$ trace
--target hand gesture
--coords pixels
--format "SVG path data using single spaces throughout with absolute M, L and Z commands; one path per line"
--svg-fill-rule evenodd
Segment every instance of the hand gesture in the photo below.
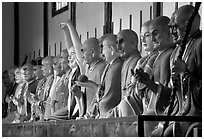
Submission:
M 94 82 L 90 80 L 86 81 L 88 82 L 83 82 L 75 81 L 75 83 L 79 86 L 86 87 L 87 88 L 91 88 L 97 90 L 98 86 L 99 85 Z
M 139 81 L 141 83 L 146 84 L 150 79 L 148 74 L 146 73 L 141 69 L 136 69 L 136 71 L 134 75 L 137 81 Z
M 60 28 L 66 30 L 64 29 L 68 29 L 68 25 L 73 23 L 72 22 L 71 20 L 67 20 L 67 21 L 60 23 L 59 26 Z
M 77 86 L 76 84 L 72 86 L 71 89 L 71 93 L 75 96 L 79 98 L 81 95 L 81 91 L 78 85 Z

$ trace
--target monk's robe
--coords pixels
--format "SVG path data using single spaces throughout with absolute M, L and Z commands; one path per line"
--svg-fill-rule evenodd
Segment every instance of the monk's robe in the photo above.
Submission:
M 28 121 L 30 119 L 31 115 L 31 107 L 30 98 L 31 94 L 34 95 L 35 95 L 38 82 L 37 80 L 33 80 L 31 81 L 26 83 L 24 90 L 22 91 L 23 95 L 23 108 L 24 114 L 20 120 L 23 122 L 24 121 Z
M 173 46 L 169 48 L 159 52 L 160 53 L 156 55 L 156 59 L 153 55 L 152 59 L 150 59 L 149 63 L 152 67 L 153 73 L 153 78 L 156 83 L 159 83 L 163 85 L 164 86 L 168 86 L 170 79 L 170 57 L 175 47 L 176 46 Z M 145 133 L 144 131 L 145 136 L 150 136 L 152 132 L 155 128 L 155 127 L 158 123 L 159 122 L 155 122 L 151 121 L 152 122 L 146 121 L 147 122 L 144 122 Z M 136 136 L 138 135 L 137 130 L 137 122 L 136 122 L 131 125 L 133 126 L 128 127 L 126 131 L 125 132 L 127 136 Z M 154 106 L 154 109 L 149 109 L 142 114 L 144 115 L 156 115 L 155 108 L 157 106 Z M 155 100 L 152 101 L 156 101 L 157 96 L 155 96 Z M 156 105 L 155 103 L 154 105 Z
M 128 106 L 129 107 L 133 108 L 131 107 L 133 106 L 129 106 L 129 105 L 131 102 L 129 101 L 135 102 L 131 99 L 135 97 L 126 97 L 131 95 L 129 94 L 133 94 L 134 93 L 130 93 L 130 89 L 129 87 L 131 83 L 131 78 L 132 76 L 131 69 L 134 69 L 138 61 L 141 57 L 140 55 L 131 55 L 124 61 L 121 72 L 121 102 L 114 108 L 109 111 L 107 115 L 106 113 L 106 117 L 118 117 L 129 116 L 129 111 L 126 111 Z M 138 109 L 138 105 L 141 105 L 141 101 L 140 104 L 137 104 L 135 105 L 136 107 L 132 109 Z M 123 113 L 122 115 L 121 108 L 125 108 L 123 109 Z M 121 105 L 125 106 L 123 107 L 121 107 Z M 132 114 L 132 110 L 131 108 L 131 112 Z M 137 99 L 136 97 L 135 99 Z M 123 104 L 121 104 L 122 102 Z M 129 104 L 127 105 L 125 104 Z M 132 92 L 132 89 L 131 90 Z
M 36 121 L 40 119 L 41 121 L 43 117 L 42 117 L 44 114 L 44 107 L 40 104 L 42 104 L 44 91 L 45 88 L 46 78 L 42 78 L 42 79 L 38 81 L 38 85 L 37 86 L 36 91 L 33 102 L 32 101 L 31 108 L 31 117 L 30 121 L 34 121 L 32 120 Z
M 122 93 L 121 100 L 125 95 L 126 97 L 126 93 L 131 82 L 132 72 L 131 74 L 131 69 L 134 69 L 138 61 L 141 57 L 141 55 L 139 55 L 133 54 L 129 56 L 124 62 L 121 73 L 121 85 Z
M 71 71 L 70 69 L 69 71 L 68 71 L 64 74 L 62 75 L 62 79 L 60 81 L 60 85 L 59 83 L 57 87 L 56 85 L 56 89 L 55 98 L 54 98 L 56 102 L 53 107 L 54 107 L 54 112 L 62 108 L 67 106 L 68 95 L 69 95 L 68 83 L 71 73 L 70 75 Z
M 102 74 L 101 81 L 100 85 L 97 91 L 97 93 L 94 99 L 94 104 L 91 106 L 93 106 L 90 110 L 89 108 L 89 113 L 90 113 L 96 118 L 104 118 L 108 112 L 109 111 L 119 104 L 121 100 L 121 74 L 122 66 L 124 61 L 123 61 L 120 57 L 113 60 L 108 64 L 106 66 Z
M 96 83 L 99 84 L 101 83 L 101 77 L 104 69 L 106 65 L 105 61 L 101 59 L 100 58 L 97 62 L 90 67 L 87 66 L 86 71 L 86 76 L 87 76 L 89 80 L 91 80 Z M 85 114 L 86 113 L 88 115 L 90 115 L 88 111 L 92 106 L 94 100 L 95 94 L 96 96 L 96 91 L 90 88 L 86 88 L 85 90 L 86 98 L 86 102 L 85 100 L 86 106 Z
M 153 79 L 153 73 L 154 75 L 153 69 L 153 65 L 155 60 L 158 55 L 158 51 L 154 51 L 152 52 L 146 56 L 141 58 L 138 62 L 134 70 L 135 72 L 137 68 L 138 69 L 143 69 L 143 71 L 149 75 L 150 79 Z M 136 89 L 135 87 L 135 92 L 138 96 L 138 97 L 142 99 L 143 108 L 143 112 L 146 111 L 148 111 L 146 110 L 150 108 L 149 103 L 152 98 L 152 91 L 145 85 L 141 83 L 137 82 Z
M 186 63 L 187 67 L 187 69 L 184 73 L 180 75 L 180 79 L 181 88 L 177 90 L 177 95 L 176 93 L 179 103 L 179 109 L 177 115 L 190 116 L 202 116 L 202 63 L 202 32 L 198 31 L 188 42 L 185 48 L 185 50 L 182 59 Z M 166 133 L 171 133 L 175 136 L 185 136 L 188 132 L 189 134 L 188 129 L 192 123 L 193 122 L 174 122 L 174 123 L 170 125 Z M 170 100 L 171 88 L 166 88 L 168 87 L 161 86 L 161 90 L 159 93 L 158 91 L 159 95 L 157 103 L 157 107 L 160 111 L 162 109 L 160 105 L 167 105 L 168 100 Z M 171 59 L 171 63 L 170 65 L 172 66 L 174 61 L 178 55 L 180 49 L 178 45 L 172 54 Z M 177 113 L 172 113 L 175 114 Z M 174 131 L 172 130 L 175 129 Z
M 42 106 L 43 106 L 45 110 L 43 118 L 44 119 L 46 120 L 48 117 L 50 110 L 50 104 L 47 100 L 49 96 L 51 87 L 52 87 L 54 79 L 54 75 L 49 75 L 51 76 L 45 77 L 47 78 L 45 83 L 45 87 L 42 98 L 43 102 L 42 100 Z
M 70 92 L 71 88 L 75 83 L 75 81 L 77 81 L 80 74 L 80 69 L 78 65 L 76 68 L 72 69 L 72 70 L 69 77 L 68 86 L 68 92 L 69 90 L 68 95 L 67 104 L 70 104 L 66 106 L 61 108 L 55 112 L 51 115 L 50 115 L 48 119 L 51 120 L 64 120 L 75 119 L 79 114 L 78 110 L 76 106 L 76 101 L 73 94 Z

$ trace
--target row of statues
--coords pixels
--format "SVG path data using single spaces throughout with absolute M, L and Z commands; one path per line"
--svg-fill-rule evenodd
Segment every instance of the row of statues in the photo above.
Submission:
M 133 30 L 127 29 L 121 30 L 117 35 L 113 34 L 106 34 L 99 38 L 89 38 L 82 43 L 75 28 L 70 20 L 60 24 L 60 27 L 64 33 L 67 47 L 60 54 L 55 57 L 51 56 L 41 57 L 28 62 L 21 67 L 12 67 L 3 73 L 3 82 L 7 89 L 4 96 L 2 114 L 4 123 L 41 122 L 55 120 L 67 120 L 74 119 L 78 120 L 85 119 L 92 119 L 116 117 L 125 117 L 137 115 L 167 115 L 170 103 L 171 95 L 173 87 L 173 83 L 176 79 L 176 97 L 171 115 L 186 116 L 202 116 L 202 33 L 200 29 L 200 14 L 196 15 L 190 31 L 182 58 L 178 58 L 181 43 L 185 35 L 187 23 L 195 8 L 191 5 L 184 5 L 175 11 L 172 15 L 171 19 L 165 16 L 160 16 L 152 20 L 148 20 L 142 25 L 140 37 L 144 50 L 147 51 L 147 55 L 142 57 L 138 50 L 138 36 Z M 164 136 L 186 136 L 187 133 L 191 134 L 193 133 L 188 131 L 190 126 L 196 123 L 188 122 L 170 122 L 164 132 Z M 160 136 L 164 127 L 162 122 L 154 122 L 146 121 L 144 126 L 145 130 L 145 136 Z M 126 126 L 125 136 L 138 136 L 136 122 Z M 201 125 L 201 123 L 196 124 Z

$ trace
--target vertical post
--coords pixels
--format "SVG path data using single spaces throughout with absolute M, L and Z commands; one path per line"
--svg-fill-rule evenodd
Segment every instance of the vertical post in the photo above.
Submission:
M 97 38 L 97 28 L 95 28 L 95 38 Z
M 48 54 L 48 47 L 49 49 L 48 44 L 48 2 L 44 2 L 43 7 L 44 7 L 43 12 L 44 19 L 42 20 L 44 20 L 43 25 L 43 45 L 44 53 L 43 57 L 47 56 Z
M 89 32 L 87 32 L 87 40 L 89 37 Z
M 179 9 L 178 8 L 178 2 L 175 2 L 175 10 Z
M 159 16 L 163 15 L 163 9 L 162 6 L 163 8 L 163 3 L 161 2 L 153 2 L 153 19 Z
M 62 42 L 60 40 L 60 54 L 62 50 Z
M 150 6 L 150 20 L 152 20 L 152 6 Z
M 33 53 L 33 57 L 35 60 L 35 50 Z
M 111 29 L 112 19 L 112 2 L 105 2 L 104 5 L 104 20 L 105 28 L 106 28 L 104 33 L 111 33 Z
M 55 42 L 54 48 L 54 52 L 55 56 L 57 55 L 56 52 L 56 44 Z
M 140 10 L 140 31 L 141 33 L 142 21 L 142 10 Z M 140 38 L 140 43 L 139 48 L 138 48 L 140 53 L 142 53 L 142 45 L 141 40 Z
M 112 28 L 111 33 L 115 32 L 114 31 L 114 22 L 112 22 L 112 25 L 111 30 Z
M 130 20 L 129 21 L 129 29 L 132 29 L 132 15 L 129 15 Z
M 49 44 L 48 49 L 49 53 L 48 54 L 50 57 L 51 53 L 51 46 Z
M 122 19 L 120 19 L 119 30 L 120 32 L 122 29 Z
M 19 26 L 20 28 L 19 23 L 19 2 L 14 2 L 14 65 L 19 65 L 19 48 L 20 50 L 19 45 L 19 39 L 20 41 L 19 35 L 20 37 L 19 32 Z
M 75 28 L 76 26 L 76 2 L 69 2 L 71 3 L 70 6 L 70 12 L 71 10 L 70 14 L 72 15 L 70 15 L 72 22 Z
M 138 115 L 138 127 L 137 125 L 138 131 L 138 137 L 144 137 L 144 121 L 142 117 L 142 115 Z

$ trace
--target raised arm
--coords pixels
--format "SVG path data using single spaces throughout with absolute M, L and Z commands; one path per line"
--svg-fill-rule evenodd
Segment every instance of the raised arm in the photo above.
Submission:
M 77 62 L 80 68 L 81 72 L 81 73 L 85 74 L 86 66 L 86 64 L 84 64 L 84 59 L 83 61 L 81 49 L 82 49 L 82 44 L 79 37 L 77 32 L 75 28 L 70 20 L 66 21 L 68 22 L 62 23 L 61 22 L 60 27 L 64 30 L 65 36 L 67 42 L 68 44 L 69 40 L 71 40 L 73 44 L 76 54 L 77 58 Z M 69 51 L 69 48 L 68 49 Z
M 75 49 L 78 61 L 79 60 L 82 64 L 83 62 L 82 54 L 81 52 L 82 44 L 78 34 L 76 30 L 71 21 L 72 20 L 68 20 L 67 22 L 59 24 L 63 27 L 62 29 L 64 30 L 66 37 L 69 32 L 70 32 L 71 39 L 73 43 L 73 45 Z M 67 36 L 66 38 L 68 38 Z
M 67 44 L 67 48 L 69 51 L 69 47 L 70 49 L 73 45 L 72 38 L 71 40 L 70 32 L 66 24 L 62 23 L 60 24 L 60 28 L 64 31 L 66 44 Z

